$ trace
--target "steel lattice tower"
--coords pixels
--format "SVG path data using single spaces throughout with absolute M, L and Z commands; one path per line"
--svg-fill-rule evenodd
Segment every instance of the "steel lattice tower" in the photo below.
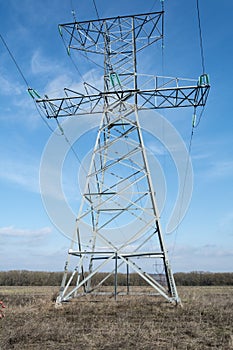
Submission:
M 68 54 L 72 50 L 79 50 L 94 60 L 102 56 L 103 68 L 103 89 L 85 83 L 86 94 L 66 89 L 64 97 L 55 99 L 41 98 L 36 101 L 47 118 L 67 117 L 77 115 L 102 113 L 102 117 L 95 144 L 79 211 L 76 222 L 76 228 L 66 264 L 58 302 L 66 301 L 76 296 L 97 291 L 110 276 L 114 276 L 114 294 L 117 295 L 117 278 L 119 269 L 126 266 L 128 284 L 129 270 L 137 274 L 152 287 L 153 291 L 169 301 L 177 304 L 179 299 L 163 238 L 153 181 L 151 177 L 139 119 L 139 110 L 150 109 L 204 106 L 209 92 L 209 83 L 207 74 L 202 74 L 197 83 L 175 78 L 158 77 L 139 74 L 137 70 L 137 53 L 163 38 L 163 11 L 150 13 L 63 24 L 59 26 L 60 33 L 67 46 Z M 147 272 L 148 264 L 141 264 L 146 258 L 150 262 L 152 257 L 158 260 L 164 270 L 164 278 L 162 282 Z M 124 225 L 135 220 L 134 228 L 121 234 L 119 227 L 119 240 L 113 228 Z M 97 282 L 93 279 L 105 268 L 110 272 Z M 76 261 L 70 275 L 71 259 Z M 127 293 L 131 292 L 128 285 Z

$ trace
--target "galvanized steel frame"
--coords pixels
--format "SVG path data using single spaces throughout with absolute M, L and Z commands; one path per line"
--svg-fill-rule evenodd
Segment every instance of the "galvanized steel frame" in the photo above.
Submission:
M 198 81 L 194 80 L 138 74 L 137 69 L 137 53 L 152 44 L 163 38 L 163 30 L 164 12 L 149 13 L 70 23 L 59 25 L 60 34 L 67 45 L 68 54 L 73 49 L 95 57 L 103 55 L 103 90 L 85 82 L 85 94 L 65 88 L 65 96 L 61 98 L 38 98 L 36 103 L 47 118 L 67 117 L 77 115 L 102 113 L 102 117 L 92 157 L 82 201 L 77 219 L 75 232 L 69 252 L 59 296 L 57 300 L 58 303 L 69 300 L 74 297 L 96 291 L 110 275 L 114 274 L 114 295 L 117 296 L 117 273 L 124 263 L 129 274 L 129 268 L 138 274 L 160 295 L 169 301 L 176 304 L 180 302 L 163 238 L 156 198 L 142 135 L 138 111 L 146 109 L 153 109 L 204 106 L 209 92 L 209 83 L 206 76 Z M 111 228 L 111 224 L 122 216 L 133 217 L 140 222 L 133 235 L 119 244 L 113 243 L 106 233 L 106 228 Z M 166 288 L 142 267 L 135 263 L 136 258 L 156 258 L 162 262 L 166 279 Z M 92 228 L 91 241 L 87 249 L 83 243 L 83 236 L 80 227 L 86 219 Z M 92 285 L 92 278 L 110 262 L 115 266 L 96 286 Z M 68 273 L 71 256 L 79 260 L 69 278 Z M 120 155 L 112 150 L 118 143 L 122 148 Z M 156 240 L 156 249 L 148 249 L 148 244 Z M 133 251 L 129 251 L 131 243 L 137 241 Z M 88 260 L 88 272 L 85 271 L 84 260 Z M 101 241 L 105 248 L 97 248 Z M 119 175 L 117 170 L 123 170 L 123 174 Z M 107 178 L 112 178 L 109 186 Z M 132 194 L 129 199 L 128 191 Z M 107 211 L 109 217 L 104 216 Z M 131 290 L 127 287 L 127 293 Z

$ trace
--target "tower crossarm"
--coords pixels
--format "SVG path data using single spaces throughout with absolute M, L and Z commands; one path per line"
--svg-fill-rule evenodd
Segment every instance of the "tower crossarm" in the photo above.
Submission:
M 92 53 L 106 55 L 106 42 L 108 42 L 111 55 L 120 54 L 127 54 L 129 49 L 128 45 L 132 40 L 132 30 L 135 34 L 135 39 L 138 43 L 137 50 L 138 51 L 152 44 L 163 37 L 163 25 L 164 11 L 156 12 L 132 15 L 130 16 L 120 16 L 94 20 L 61 24 L 59 26 L 59 31 L 64 40 L 68 52 L 72 49 Z
M 143 84 L 143 89 L 134 89 L 97 92 L 92 94 L 81 94 L 77 92 L 66 89 L 65 97 L 59 98 L 49 98 L 47 97 L 35 99 L 42 113 L 48 118 L 68 117 L 78 115 L 103 113 L 105 110 L 105 104 L 107 100 L 109 110 L 113 109 L 116 110 L 122 108 L 122 105 L 127 106 L 134 105 L 135 95 L 137 95 L 137 110 L 170 108 L 187 107 L 197 107 L 205 105 L 208 95 L 210 87 L 207 77 L 199 79 L 195 85 L 194 80 L 190 81 L 177 78 L 172 78 L 154 77 L 153 81 L 156 81 L 155 88 L 151 88 L 150 84 Z M 160 80 L 164 81 L 160 84 Z

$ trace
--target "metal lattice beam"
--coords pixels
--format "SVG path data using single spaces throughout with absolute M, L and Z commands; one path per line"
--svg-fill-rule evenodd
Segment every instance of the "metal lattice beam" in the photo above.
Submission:
M 156 12 L 144 14 L 140 14 L 131 16 L 122 16 L 88 21 L 68 23 L 59 25 L 60 34 L 65 37 L 68 50 L 73 49 L 85 52 L 105 55 L 106 52 L 107 42 L 111 43 L 111 55 L 117 56 L 122 55 L 129 55 L 132 51 L 131 43 L 132 37 L 132 29 L 135 34 L 135 37 L 138 43 L 137 52 L 161 39 L 163 35 L 163 11 L 161 12 Z M 134 28 L 132 28 L 132 19 L 134 23 Z
M 107 97 L 109 109 L 117 105 L 121 106 L 122 102 L 126 102 L 131 105 L 134 101 L 136 95 L 138 99 L 137 110 L 150 109 L 177 108 L 178 107 L 194 107 L 205 106 L 210 87 L 210 84 L 179 86 L 181 79 L 175 78 L 169 78 L 177 84 L 173 87 L 159 87 L 155 89 L 133 90 L 123 90 L 101 92 L 91 95 L 86 95 L 66 89 L 66 97 L 50 99 L 49 98 L 37 99 L 36 101 L 44 115 L 48 118 L 68 117 L 70 116 L 87 114 L 98 113 L 102 114 L 104 111 L 104 102 Z M 152 77 L 156 80 L 157 77 Z
M 154 109 L 204 106 L 210 89 L 208 76 L 204 74 L 199 77 L 198 81 L 185 79 L 139 74 L 137 70 L 137 53 L 163 38 L 164 11 L 150 13 L 70 23 L 59 25 L 59 30 L 69 54 L 73 51 L 85 53 L 92 62 L 96 60 L 102 69 L 103 83 L 102 88 L 84 82 L 84 92 L 64 88 L 65 96 L 57 98 L 41 97 L 33 90 L 29 91 L 43 113 L 48 118 L 54 118 L 101 113 L 102 117 L 95 144 L 78 215 L 76 221 L 76 227 L 69 252 L 59 296 L 57 302 L 66 301 L 76 296 L 91 292 L 99 288 L 111 275 L 115 275 L 115 298 L 117 294 L 117 272 L 124 265 L 129 269 L 135 272 L 159 294 L 169 301 L 176 304 L 180 302 L 163 238 L 156 198 L 140 126 L 138 111 L 148 109 Z M 152 258 L 157 259 L 163 267 L 164 281 L 160 282 L 150 275 L 137 259 Z M 116 237 L 111 235 L 113 227 L 117 225 L 119 219 L 123 225 L 134 219 L 135 223 L 132 230 L 123 237 L 118 229 Z M 110 264 L 113 264 L 111 272 L 96 285 L 92 285 L 93 277 Z M 68 272 L 71 257 L 79 260 L 68 278 Z

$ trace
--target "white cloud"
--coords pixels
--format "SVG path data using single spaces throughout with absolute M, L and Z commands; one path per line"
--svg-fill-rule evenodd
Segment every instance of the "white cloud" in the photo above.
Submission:
M 58 71 L 60 69 L 59 64 L 55 62 L 48 59 L 48 57 L 43 56 L 43 54 L 38 50 L 36 50 L 33 55 L 31 61 L 31 69 L 33 74 L 38 74 Z
M 2 179 L 18 185 L 22 187 L 27 190 L 38 193 L 39 191 L 39 182 L 38 178 L 39 168 L 33 159 L 25 159 L 22 161 L 15 159 L 0 158 L 0 179 Z
M 221 245 L 211 244 L 207 244 L 199 246 L 184 246 L 176 247 L 172 261 L 172 266 L 174 271 L 209 271 L 213 272 L 226 271 L 232 271 L 232 265 L 233 253 L 231 247 L 226 247 Z
M 232 211 L 225 212 L 221 217 L 219 220 L 218 227 L 218 232 L 223 236 L 233 236 L 233 211 L 231 210 Z
M 189 246 L 177 247 L 176 252 L 176 254 L 177 258 L 188 255 L 191 256 L 201 257 L 226 256 L 233 256 L 233 253 L 231 249 L 228 249 L 221 246 L 219 246 L 215 244 L 203 244 L 205 245 L 197 246 Z
M 151 152 L 156 154 L 157 155 L 161 155 L 159 156 L 167 154 L 163 146 L 154 141 L 155 142 L 151 141 L 146 143 L 146 148 L 148 148 Z
M 40 50 L 36 50 L 33 55 L 31 61 L 31 69 L 32 73 L 36 75 L 43 74 L 47 74 L 47 79 L 49 73 L 49 82 L 46 86 L 44 90 L 47 95 L 51 98 L 55 98 L 62 97 L 64 88 L 68 88 L 74 91 L 86 94 L 87 92 L 84 87 L 83 83 L 86 82 L 100 90 L 104 89 L 103 88 L 103 79 L 99 75 L 96 69 L 92 69 L 81 75 L 81 73 L 76 71 L 75 76 L 73 70 L 73 67 L 70 63 L 70 70 L 62 64 L 49 58 L 49 57 L 42 54 Z M 91 91 L 91 87 L 87 86 L 89 94 L 94 93 Z M 74 75 L 76 78 L 74 82 Z
M 46 94 L 51 98 L 57 98 L 65 96 L 63 90 L 65 88 L 84 94 L 93 94 L 97 92 L 96 90 L 87 85 L 85 90 L 84 84 L 82 83 L 86 82 L 95 88 L 99 90 L 103 90 L 102 83 L 103 79 L 97 72 L 95 69 L 93 69 L 87 72 L 81 77 L 79 75 L 79 81 L 74 81 L 73 78 L 74 74 L 70 71 L 65 71 L 63 68 L 59 70 L 65 72 L 58 75 L 53 79 L 49 82 L 45 88 Z
M 15 81 L 14 82 L 9 79 L 5 78 L 4 76 L 0 75 L 0 94 L 7 96 L 18 95 L 19 95 L 25 90 L 20 84 Z
M 204 179 L 209 180 L 227 179 L 233 176 L 233 161 L 232 159 L 228 159 L 222 160 L 224 159 L 211 161 L 207 156 L 205 160 L 203 156 L 203 161 L 202 165 L 203 167 L 199 170 L 198 174 Z
M 45 227 L 38 229 L 26 229 L 16 228 L 13 226 L 8 226 L 6 227 L 0 227 L 0 235 L 4 236 L 13 237 L 31 237 L 38 238 L 42 236 L 44 237 L 46 235 L 50 234 L 52 231 L 53 230 L 49 227 Z
M 209 174 L 212 177 L 225 177 L 232 176 L 233 174 L 233 160 L 222 160 L 212 164 L 210 169 Z
M 192 160 L 198 161 L 203 160 L 208 160 L 210 156 L 210 154 L 208 153 L 202 153 L 198 154 L 192 155 Z
M 48 83 L 45 89 L 46 93 L 49 97 L 50 98 L 54 98 L 63 97 L 64 93 L 63 90 L 66 86 L 67 87 L 74 89 L 74 88 L 72 85 L 72 79 L 70 75 L 64 73 L 59 75 Z

